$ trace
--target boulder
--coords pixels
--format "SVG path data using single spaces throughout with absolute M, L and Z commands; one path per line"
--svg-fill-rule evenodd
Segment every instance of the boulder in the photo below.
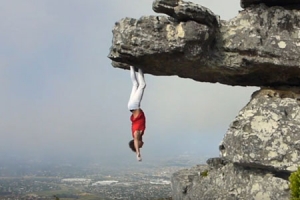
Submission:
M 219 16 L 215 15 L 212 11 L 207 8 L 197 4 L 195 4 L 191 2 L 187 2 L 175 0 L 155 0 L 153 3 L 153 10 L 158 13 L 163 13 L 169 15 L 169 16 L 174 18 L 173 20 L 177 21 L 177 22 L 181 21 L 184 22 L 189 21 L 193 21 L 212 27 L 218 27 L 220 23 L 219 20 Z
M 291 172 L 297 170 L 300 162 L 300 88 L 279 88 L 275 89 L 265 88 L 254 93 L 251 100 L 239 113 L 230 126 L 220 146 L 220 150 L 221 156 L 225 157 L 235 163 L 238 163 L 245 166 L 278 171 L 287 171 Z
M 217 200 L 238 200 L 242 199 L 253 200 L 289 200 L 289 185 L 288 181 L 280 177 L 276 177 L 276 175 L 260 169 L 251 170 L 232 163 L 226 163 L 228 164 L 216 168 L 209 165 L 199 165 L 189 169 L 183 169 L 173 174 L 171 178 L 172 188 L 172 196 L 174 200 L 190 200 L 194 199 Z

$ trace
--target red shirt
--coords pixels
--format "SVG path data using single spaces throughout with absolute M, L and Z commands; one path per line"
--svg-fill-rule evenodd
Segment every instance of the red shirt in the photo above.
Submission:
M 141 109 L 140 112 L 134 119 L 133 115 L 131 115 L 130 119 L 132 123 L 132 135 L 134 138 L 134 132 L 138 130 L 141 131 L 142 131 L 142 136 L 144 133 L 144 131 L 146 127 L 146 119 L 143 111 Z

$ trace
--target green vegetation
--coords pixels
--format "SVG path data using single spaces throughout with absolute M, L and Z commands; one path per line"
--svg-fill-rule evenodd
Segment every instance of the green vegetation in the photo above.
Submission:
M 60 190 L 56 190 L 39 192 L 37 194 L 44 196 L 53 197 L 54 200 L 72 200 L 76 199 L 81 200 L 105 200 L 105 198 L 101 198 L 93 194 L 87 193 L 83 193 L 79 190 L 74 189 L 69 187 L 63 186 L 61 184 L 60 188 L 61 188 Z
M 62 194 L 53 195 L 53 199 L 56 200 L 75 200 L 73 199 L 82 200 L 107 200 L 106 198 L 102 198 L 94 195 L 92 194 L 84 193 L 77 195 L 73 195 L 64 193 Z
M 45 190 L 40 192 L 36 192 L 36 194 L 43 196 L 56 196 L 60 198 L 61 198 L 60 194 L 76 194 L 80 192 L 81 191 L 73 189 L 63 186 L 62 186 L 60 190 Z
M 55 195 L 53 195 L 53 198 L 56 200 L 60 200 L 59 197 L 58 197 Z
M 201 178 L 202 177 L 207 177 L 208 175 L 208 170 L 206 170 L 200 173 Z
M 291 196 L 291 200 L 300 200 L 300 167 L 298 167 L 298 170 L 292 173 L 289 178 L 290 183 L 289 187 L 290 187 Z

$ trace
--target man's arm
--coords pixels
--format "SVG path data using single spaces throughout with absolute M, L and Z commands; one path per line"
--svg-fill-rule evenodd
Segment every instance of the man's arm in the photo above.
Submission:
M 137 130 L 137 131 L 134 132 L 134 144 L 136 151 L 137 157 L 141 157 L 140 152 L 139 146 L 139 142 L 141 137 L 141 132 Z

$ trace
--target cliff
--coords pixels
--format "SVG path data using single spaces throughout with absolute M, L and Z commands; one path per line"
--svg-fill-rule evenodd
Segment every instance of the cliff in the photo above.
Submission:
M 172 178 L 173 199 L 289 199 L 288 175 L 296 170 L 300 162 L 300 108 L 300 7 L 300 0 L 241 0 L 242 11 L 234 18 L 228 21 L 222 20 L 209 9 L 191 2 L 186 2 L 179 0 L 154 0 L 153 5 L 154 12 L 167 14 L 169 16 L 144 16 L 139 19 L 125 18 L 116 23 L 113 32 L 113 41 L 109 56 L 114 67 L 128 69 L 129 65 L 140 67 L 147 73 L 155 75 L 174 75 L 202 82 L 219 83 L 228 85 L 251 86 L 259 86 L 261 89 L 253 93 L 250 101 L 238 114 L 231 124 L 220 145 L 220 158 L 210 158 L 205 166 L 198 166 L 175 173 Z

